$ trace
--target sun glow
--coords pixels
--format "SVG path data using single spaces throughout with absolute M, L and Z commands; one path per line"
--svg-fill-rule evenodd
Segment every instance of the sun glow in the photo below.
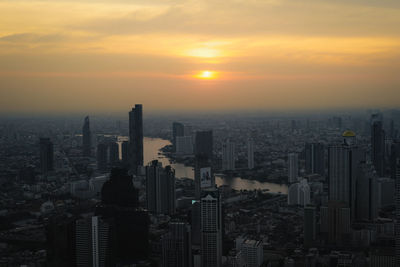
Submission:
M 202 71 L 198 74 L 196 76 L 197 78 L 204 79 L 215 79 L 217 77 L 216 72 L 207 70 L 203 70 L 205 71 Z

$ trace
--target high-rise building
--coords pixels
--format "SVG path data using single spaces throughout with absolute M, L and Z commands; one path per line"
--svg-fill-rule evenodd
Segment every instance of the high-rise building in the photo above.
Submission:
M 316 208 L 313 206 L 306 206 L 304 209 L 304 224 L 303 228 L 304 232 L 304 246 L 308 248 L 313 246 L 315 244 L 317 228 L 316 221 Z
M 343 143 L 338 145 L 331 145 L 328 150 L 328 158 L 329 200 L 334 201 L 344 202 L 351 208 L 352 214 L 352 218 L 354 218 L 356 194 L 356 185 L 358 166 L 362 159 L 361 151 L 357 146 L 355 141 L 356 135 L 351 131 L 345 131 L 343 134 Z
M 395 200 L 395 179 L 393 179 L 385 177 L 382 177 L 377 179 L 378 208 L 380 209 L 386 207 L 390 206 L 394 206 Z
M 94 216 L 88 218 L 80 219 L 76 221 L 76 234 L 75 238 L 76 242 L 76 266 L 81 267 L 93 266 L 94 267 L 101 267 L 106 266 L 108 260 L 110 255 L 109 238 L 109 224 L 98 216 Z
M 105 171 L 107 170 L 108 154 L 108 148 L 107 144 L 103 143 L 99 143 L 97 147 L 97 167 L 99 171 Z
M 235 168 L 235 144 L 228 139 L 227 139 L 225 143 L 223 144 L 222 149 L 222 170 L 234 170 Z
M 153 213 L 164 214 L 173 214 L 175 211 L 175 173 L 171 166 L 167 166 L 163 168 L 161 163 L 154 159 L 146 168 L 146 179 L 147 183 L 146 185 L 147 207 L 149 211 Z
M 347 203 L 335 201 L 329 201 L 327 208 L 324 206 L 320 208 L 321 220 L 321 226 L 320 230 L 322 234 L 324 234 L 330 244 L 339 245 L 348 244 L 350 239 L 351 229 L 351 213 Z
M 378 217 L 378 181 L 373 167 L 369 164 L 364 163 L 360 163 L 358 169 L 358 175 L 356 183 L 356 198 L 355 215 L 355 219 L 360 221 L 367 220 L 372 221 Z
M 176 145 L 175 146 L 175 150 L 176 154 L 186 155 L 190 155 L 193 154 L 193 140 L 192 136 L 176 136 L 175 141 Z
M 246 239 L 241 238 L 237 238 L 236 241 L 236 250 L 239 250 L 241 255 L 243 259 L 246 264 L 245 266 L 248 267 L 260 267 L 263 263 L 263 245 L 261 241 Z
M 390 165 L 391 177 L 392 179 L 396 179 L 397 157 L 398 158 L 400 158 L 400 142 L 396 141 L 398 142 L 394 142 L 391 147 Z
M 123 141 L 121 145 L 121 159 L 124 166 L 128 166 L 127 165 L 129 162 L 129 142 L 127 141 Z
M 196 132 L 195 141 L 195 154 L 198 155 L 206 155 L 211 161 L 213 158 L 213 133 L 210 129 L 210 131 L 198 131 Z
M 252 139 L 248 139 L 247 146 L 247 153 L 248 165 L 248 169 L 254 169 L 254 140 Z
M 162 267 L 192 267 L 191 240 L 191 229 L 189 224 L 181 222 L 170 222 L 169 225 L 169 230 L 162 238 Z
M 321 143 L 306 143 L 305 148 L 305 161 L 306 173 L 311 174 L 320 174 L 322 177 L 325 173 L 325 148 L 323 144 Z
M 83 136 L 82 143 L 82 148 L 83 156 L 88 157 L 92 156 L 91 155 L 91 134 L 89 117 L 88 115 L 87 117 L 85 117 L 83 126 L 82 131 Z
M 49 138 L 40 138 L 40 159 L 41 171 L 43 175 L 47 175 L 49 171 L 55 170 L 54 169 L 54 151 L 53 144 L 50 140 Z
M 129 113 L 129 150 L 130 148 L 129 158 L 131 170 L 136 174 L 138 172 L 138 168 L 143 165 L 143 122 L 142 105 L 137 103 L 133 109 Z
M 119 162 L 119 147 L 117 143 L 115 142 L 110 142 L 109 145 L 109 162 L 111 165 L 115 164 Z
M 396 182 L 395 187 L 396 185 L 395 198 L 395 212 L 396 216 L 395 231 L 395 248 L 396 266 L 400 266 L 400 157 L 396 159 Z
M 173 147 L 173 151 L 176 152 L 177 150 L 177 137 L 184 136 L 185 134 L 184 130 L 185 128 L 183 124 L 178 122 L 173 122 L 172 127 L 173 140 L 172 141 Z
M 372 148 L 371 158 L 376 170 L 378 175 L 382 177 L 385 172 L 385 133 L 383 129 L 383 123 L 381 114 L 373 114 L 371 117 L 371 150 Z
M 306 206 L 310 204 L 310 187 L 308 184 L 306 179 L 303 179 L 296 183 L 291 184 L 288 190 L 288 205 L 293 205 Z
M 200 201 L 201 207 L 201 267 L 220 267 L 222 263 L 222 226 L 223 222 L 222 215 L 222 210 L 221 201 L 219 193 L 217 189 L 207 189 L 202 192 L 201 203 Z
M 200 199 L 201 194 L 201 190 L 208 188 L 214 188 L 215 186 L 215 177 L 214 177 L 211 165 L 211 159 L 205 154 L 197 154 L 195 157 L 195 171 L 194 169 L 195 195 L 196 199 Z
M 296 153 L 289 153 L 288 156 L 288 182 L 290 183 L 294 183 L 298 181 L 298 154 Z

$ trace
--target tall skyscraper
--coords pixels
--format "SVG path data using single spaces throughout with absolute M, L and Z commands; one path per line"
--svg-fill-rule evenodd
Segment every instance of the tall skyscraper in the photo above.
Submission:
M 248 267 L 258 267 L 262 266 L 263 262 L 263 245 L 261 241 L 241 238 L 237 238 L 235 242 L 235 246 L 237 251 L 240 251 L 240 254 L 246 264 L 245 266 Z
M 139 166 L 143 166 L 143 133 L 142 104 L 136 104 L 134 108 L 129 112 L 129 146 L 130 152 L 129 154 L 130 158 L 129 158 L 131 170 L 136 174 L 138 170 Z
M 167 214 L 172 215 L 175 211 L 175 173 L 171 166 L 167 166 L 163 168 L 161 163 L 154 159 L 146 168 L 146 179 L 147 183 L 146 185 L 147 207 L 150 212 L 154 213 L 163 214 Z
M 211 164 L 211 160 L 207 155 L 203 154 L 197 154 L 195 157 L 195 171 L 194 169 L 195 195 L 196 199 L 200 199 L 201 195 L 201 190 L 208 188 L 214 188 L 215 186 L 215 177 L 214 177 L 212 168 Z
M 107 144 L 103 143 L 99 143 L 97 147 L 97 167 L 99 171 L 106 171 L 108 166 L 107 167 L 108 157 L 108 148 Z
M 328 158 L 329 200 L 334 201 L 344 202 L 351 208 L 352 214 L 352 218 L 354 218 L 356 194 L 356 182 L 357 178 L 358 164 L 362 161 L 362 157 L 360 149 L 357 146 L 355 141 L 356 137 L 355 133 L 351 131 L 346 131 L 342 134 L 344 140 L 342 144 L 335 145 L 331 145 L 328 150 Z
M 329 244 L 340 245 L 348 244 L 350 242 L 351 226 L 351 213 L 350 209 L 346 203 L 338 201 L 329 201 L 327 208 L 324 206 L 320 208 L 321 220 L 321 232 L 326 238 Z
M 247 153 L 248 165 L 248 169 L 254 169 L 254 140 L 252 139 L 248 139 L 247 146 Z
M 49 171 L 50 171 L 54 170 L 54 152 L 53 143 L 51 142 L 49 138 L 40 138 L 40 159 L 41 171 L 43 175 L 47 175 Z
M 395 195 L 395 213 L 396 217 L 395 232 L 395 248 L 396 266 L 400 266 L 400 158 L 399 156 L 396 160 L 396 180 L 395 184 L 396 188 Z
M 321 143 L 306 143 L 305 148 L 305 161 L 306 173 L 311 174 L 320 174 L 322 177 L 325 173 L 325 148 L 323 144 Z
M 223 222 L 222 217 L 222 210 L 221 201 L 219 193 L 217 189 L 210 189 L 202 191 L 201 204 L 201 267 L 220 267 L 222 258 L 222 226 Z
M 385 172 L 385 133 L 383 129 L 383 123 L 381 114 L 373 114 L 371 117 L 371 147 L 372 149 L 371 158 L 376 170 L 377 174 L 382 177 Z
M 170 222 L 169 225 L 169 230 L 162 238 L 162 267 L 192 267 L 191 239 L 191 229 L 189 224 L 181 222 Z
M 306 206 L 310 204 L 310 187 L 306 179 L 303 179 L 297 183 L 295 183 L 291 184 L 288 190 L 288 205 L 293 205 Z
M 399 157 L 400 159 L 400 142 L 397 141 L 393 143 L 391 147 L 390 165 L 391 177 L 392 179 L 396 179 L 397 160 Z
M 234 170 L 235 168 L 235 144 L 229 140 L 228 138 L 224 144 L 223 143 L 222 150 L 222 170 Z
M 378 216 L 378 180 L 375 173 L 373 166 L 369 164 L 365 163 L 360 163 L 358 167 L 358 175 L 356 183 L 356 200 L 355 219 L 362 221 L 363 220 L 367 220 L 374 221 Z
M 187 155 L 192 155 L 193 153 L 193 140 L 192 136 L 177 136 L 175 140 L 176 145 L 175 146 L 175 150 L 176 154 Z
M 213 134 L 211 130 L 209 131 L 200 131 L 196 132 L 195 141 L 195 151 L 196 155 L 206 155 L 211 161 L 213 158 Z
M 127 141 L 123 141 L 121 145 L 121 159 L 124 166 L 127 166 L 129 162 L 129 142 Z
M 117 143 L 115 142 L 111 142 L 108 144 L 109 148 L 109 162 L 111 165 L 115 164 L 119 162 L 119 147 Z
M 177 138 L 178 137 L 183 136 L 185 135 L 184 131 L 184 127 L 185 128 L 183 124 L 178 122 L 173 122 L 172 127 L 173 141 L 172 139 L 173 147 L 173 151 L 176 152 Z
M 88 115 L 87 117 L 85 117 L 83 126 L 82 131 L 83 136 L 82 143 L 82 148 L 83 156 L 88 157 L 92 156 L 91 155 L 91 134 L 89 117 Z
M 80 219 L 76 221 L 76 234 L 75 238 L 76 242 L 76 266 L 81 267 L 93 266 L 94 267 L 101 267 L 106 266 L 108 260 L 110 256 L 109 237 L 109 224 L 98 216 L 94 216 L 88 218 Z
M 304 209 L 304 224 L 303 228 L 304 232 L 304 246 L 307 248 L 311 247 L 314 245 L 316 238 L 317 227 L 316 222 L 316 208 L 312 206 L 306 206 Z
M 289 153 L 288 156 L 288 182 L 290 183 L 294 183 L 298 181 L 298 154 L 296 153 Z

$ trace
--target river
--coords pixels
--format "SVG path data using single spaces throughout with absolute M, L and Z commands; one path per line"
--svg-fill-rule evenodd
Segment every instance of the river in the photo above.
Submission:
M 175 174 L 177 178 L 187 178 L 194 179 L 194 172 L 193 168 L 180 163 L 171 163 L 169 159 L 159 153 L 161 148 L 167 145 L 171 145 L 170 141 L 158 138 L 152 138 L 144 137 L 144 164 L 146 165 L 151 161 L 156 159 L 161 162 L 163 166 L 171 165 L 175 170 Z M 219 186 L 224 185 L 228 185 L 232 188 L 236 190 L 245 190 L 264 189 L 268 189 L 269 192 L 276 193 L 280 192 L 283 194 L 287 194 L 288 187 L 284 184 L 280 184 L 264 182 L 260 182 L 253 180 L 243 179 L 239 177 L 230 178 L 226 177 L 222 177 L 216 176 L 216 184 Z M 126 140 L 126 137 L 119 137 L 119 141 Z

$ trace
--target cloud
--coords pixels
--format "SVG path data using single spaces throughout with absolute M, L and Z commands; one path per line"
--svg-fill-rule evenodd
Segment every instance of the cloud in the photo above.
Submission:
M 21 33 L 19 34 L 14 34 L 3 36 L 0 37 L 0 42 L 22 43 L 36 43 L 61 42 L 65 40 L 65 36 L 58 34 L 45 34 L 25 33 Z

